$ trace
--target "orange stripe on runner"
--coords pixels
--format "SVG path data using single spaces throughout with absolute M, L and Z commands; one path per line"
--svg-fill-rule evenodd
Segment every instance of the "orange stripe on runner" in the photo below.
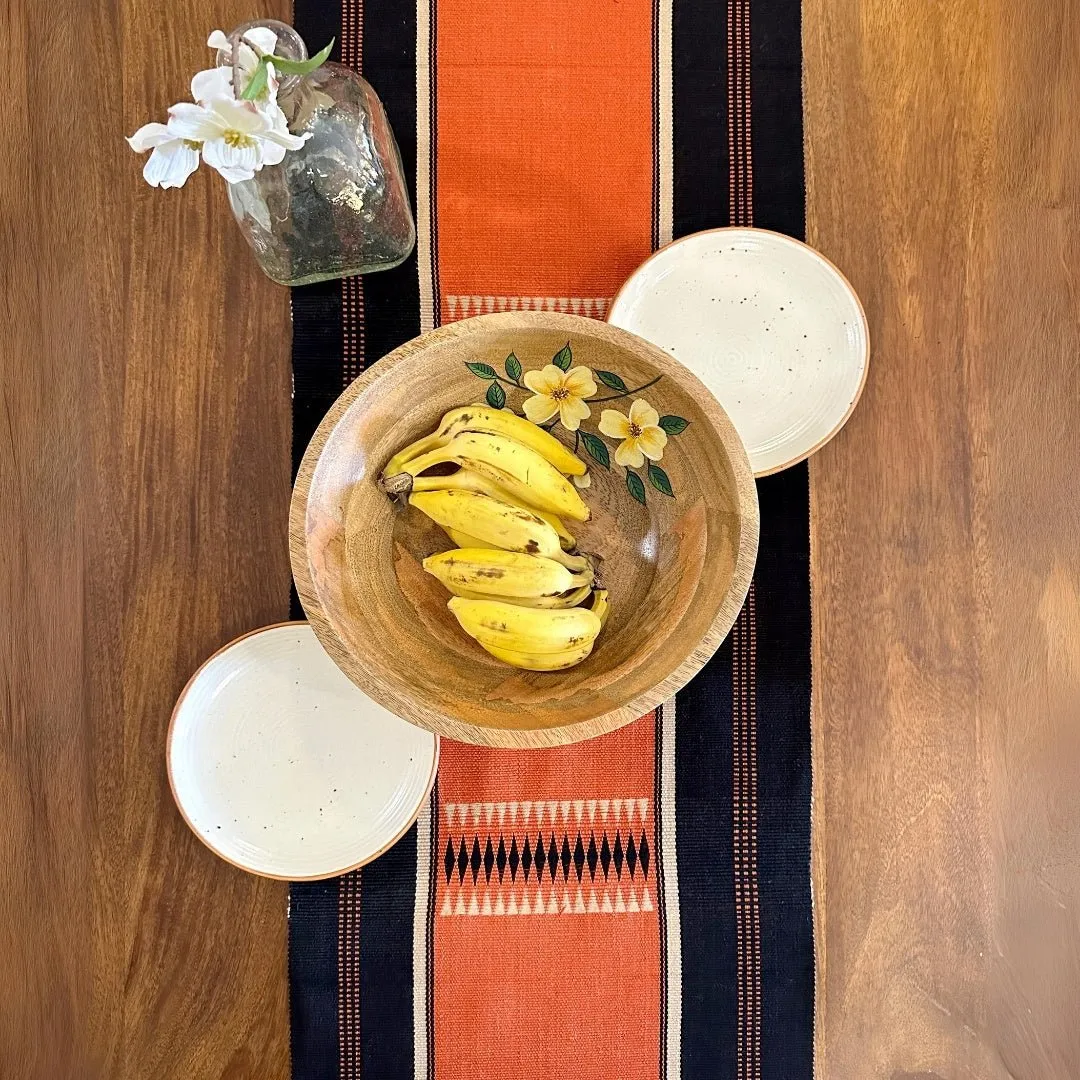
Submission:
M 651 249 L 653 205 L 652 0 L 604 0 L 598 2 L 510 0 L 493 6 L 462 0 L 439 0 L 437 11 L 437 208 L 440 295 L 514 296 L 543 301 L 574 297 L 609 297 Z M 442 321 L 454 318 L 443 299 Z
M 438 881 L 435 900 L 435 1075 L 442 1080 L 471 1080 L 483 1076 L 513 1076 L 517 1080 L 588 1077 L 592 1080 L 654 1080 L 660 1053 L 661 980 L 655 818 L 655 718 L 653 714 L 608 736 L 572 747 L 526 752 L 490 750 L 444 741 L 441 748 L 439 849 L 435 862 Z M 502 873 L 488 850 L 503 847 Z M 598 852 L 607 838 L 606 873 Z M 537 875 L 536 858 L 546 863 Z

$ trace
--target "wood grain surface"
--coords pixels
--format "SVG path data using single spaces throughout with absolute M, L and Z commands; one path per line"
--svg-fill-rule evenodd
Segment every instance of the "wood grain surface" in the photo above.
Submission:
M 1080 599 L 1077 273 L 1080 266 L 1080 6 L 1070 0 L 954 0 L 950 3 L 806 0 L 804 14 L 810 237 L 849 274 L 867 306 L 874 350 L 866 393 L 845 432 L 812 462 L 815 720 L 814 871 L 819 972 L 817 1065 L 822 1080 L 871 1077 L 892 1080 L 1073 1080 L 1080 1075 Z
M 1080 10 L 1072 1 L 805 0 L 810 237 L 852 277 L 868 308 L 875 353 L 867 392 L 846 430 L 813 461 L 816 727 L 815 866 L 819 959 L 818 1070 L 822 1078 L 1050 1080 L 1080 1076 L 1080 787 L 1080 525 L 1076 501 L 1078 357 Z M 253 14 L 235 1 L 177 0 L 167 12 L 137 3 L 59 5 L 26 0 L 0 7 L 7 62 L 0 114 L 9 150 L 0 169 L 0 392 L 0 503 L 8 526 L 0 553 L 0 808 L 0 1078 L 286 1078 L 285 887 L 247 877 L 215 859 L 184 828 L 168 797 L 162 755 L 169 709 L 187 674 L 224 639 L 287 614 L 288 385 L 286 295 L 260 276 L 236 235 L 216 176 L 196 176 L 181 193 L 146 190 L 120 138 L 182 95 L 208 32 Z M 262 12 L 288 17 L 279 0 Z
M 0 861 L 0 1076 L 7 1080 L 218 1078 L 284 1080 L 288 1072 L 284 885 L 250 877 L 218 860 L 187 831 L 168 793 L 163 754 L 170 707 L 190 672 L 222 642 L 251 627 L 287 617 L 289 576 L 286 537 L 290 446 L 287 294 L 259 274 L 230 216 L 218 176 L 196 175 L 182 192 L 149 190 L 122 137 L 185 95 L 191 74 L 210 60 L 204 39 L 213 27 L 228 29 L 253 13 L 237 1 L 176 0 L 165 9 L 145 3 L 63 5 L 27 0 L 0 6 L 0 35 L 7 58 L 0 117 L 9 147 L 0 170 L 0 296 L 4 341 L 0 353 L 0 502 L 6 523 L 0 559 Z M 288 17 L 280 0 L 263 11 Z

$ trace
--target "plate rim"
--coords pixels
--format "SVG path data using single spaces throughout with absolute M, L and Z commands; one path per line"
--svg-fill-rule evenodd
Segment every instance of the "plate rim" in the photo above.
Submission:
M 849 420 L 860 400 L 866 385 L 870 364 L 871 344 L 869 324 L 863 302 L 847 277 L 823 252 L 804 241 L 780 231 L 751 226 L 729 225 L 700 230 L 672 240 L 652 253 L 634 269 L 619 288 L 609 304 L 605 321 L 615 325 L 611 318 L 620 298 L 632 282 L 648 265 L 673 248 L 707 235 L 736 232 L 758 234 L 780 239 L 794 247 L 804 249 L 825 264 L 835 275 L 854 301 L 863 329 L 864 344 L 861 377 L 853 399 L 844 414 L 828 433 L 807 450 L 779 464 L 760 471 L 753 470 L 754 479 L 765 477 L 785 470 L 811 457 L 835 437 Z M 637 335 L 637 330 L 626 327 L 619 327 Z
M 364 866 L 373 861 L 398 843 L 417 820 L 435 785 L 441 754 L 441 736 L 436 732 L 428 732 L 434 736 L 434 752 L 431 770 L 424 792 L 417 805 L 416 811 L 396 834 L 373 854 L 342 868 L 311 875 L 282 875 L 254 868 L 237 861 L 214 846 L 196 827 L 188 815 L 178 794 L 174 778 L 172 752 L 176 723 L 179 712 L 190 691 L 204 671 L 214 660 L 249 638 L 286 627 L 306 626 L 311 629 L 315 642 L 323 649 L 322 643 L 308 620 L 288 619 L 258 627 L 241 634 L 218 648 L 199 665 L 186 682 L 173 707 L 168 725 L 165 750 L 166 768 L 170 791 L 181 818 L 198 840 L 219 858 L 244 872 L 268 879 L 288 882 L 325 880 L 343 875 Z M 408 722 L 398 717 L 403 724 Z

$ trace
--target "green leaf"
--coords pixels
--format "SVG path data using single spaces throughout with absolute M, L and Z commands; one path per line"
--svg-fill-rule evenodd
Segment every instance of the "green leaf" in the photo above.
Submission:
M 584 445 L 586 450 L 593 459 L 606 468 L 610 468 L 610 459 L 608 447 L 598 436 L 588 432 L 580 431 L 581 441 Z
M 507 375 L 512 381 L 516 382 L 520 380 L 522 373 L 522 366 L 515 353 L 511 352 L 506 358 L 504 366 Z
M 646 505 L 646 498 L 644 485 L 640 477 L 629 469 L 627 469 L 626 476 L 626 485 L 628 490 L 635 500 L 642 505 Z
M 565 372 L 571 367 L 572 361 L 572 353 L 569 341 L 555 355 L 552 360 L 553 364 Z
M 328 44 L 316 54 L 303 61 L 299 61 L 275 56 L 270 58 L 276 70 L 282 73 L 292 75 L 307 75 L 314 71 L 325 63 L 333 48 L 336 39 L 332 38 Z
M 674 493 L 668 476 L 664 470 L 658 466 L 650 462 L 648 465 L 648 477 L 651 484 L 658 491 L 670 497 L 674 497 Z
M 506 394 L 502 387 L 496 380 L 490 383 L 485 396 L 488 404 L 496 409 L 502 409 L 506 401 Z
M 268 74 L 267 65 L 272 62 L 276 71 L 281 74 L 303 76 L 307 75 L 321 67 L 331 53 L 335 39 L 331 39 L 330 43 L 316 54 L 306 60 L 300 61 L 277 56 L 265 55 L 261 56 L 255 70 L 240 96 L 241 100 L 257 100 L 266 92 L 268 84 Z
M 616 374 L 608 371 L 600 370 L 595 370 L 595 374 L 600 380 L 606 386 L 621 393 L 628 393 L 628 388 L 623 380 Z
M 268 85 L 268 72 L 265 57 L 259 61 L 249 81 L 240 95 L 241 100 L 256 100 L 266 92 Z
M 494 380 L 497 378 L 497 373 L 490 365 L 478 362 L 466 362 L 465 366 L 475 375 L 483 379 Z
M 684 431 L 689 425 L 689 421 L 677 415 L 666 415 L 659 418 L 658 424 L 665 433 L 672 435 L 677 435 Z

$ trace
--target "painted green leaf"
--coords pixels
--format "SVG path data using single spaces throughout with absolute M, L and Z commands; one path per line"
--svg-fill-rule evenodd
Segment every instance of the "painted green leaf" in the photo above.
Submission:
M 593 459 L 606 468 L 610 468 L 610 459 L 608 447 L 599 437 L 589 432 L 580 431 L 581 441 L 584 445 L 586 450 Z
M 565 372 L 571 367 L 572 361 L 572 352 L 569 342 L 555 354 L 552 360 L 553 364 Z
M 513 381 L 516 382 L 520 380 L 522 373 L 522 366 L 515 353 L 511 352 L 507 357 L 504 365 L 507 376 Z
M 506 402 L 506 393 L 498 382 L 494 381 L 490 383 L 485 396 L 488 404 L 496 409 L 502 409 Z
M 655 489 L 670 497 L 674 497 L 674 493 L 669 478 L 664 469 L 650 462 L 648 465 L 648 477 L 651 484 Z
M 475 375 L 484 379 L 493 380 L 497 378 L 497 373 L 490 365 L 478 362 L 466 362 L 466 367 Z
M 668 435 L 677 435 L 684 431 L 689 425 L 689 421 L 679 416 L 670 414 L 660 417 L 658 424 Z
M 621 393 L 628 393 L 628 388 L 623 380 L 616 374 L 608 371 L 600 370 L 595 370 L 594 375 L 605 385 L 614 390 Z
M 626 476 L 626 485 L 628 490 L 635 500 L 644 506 L 646 503 L 646 497 L 644 485 L 640 477 L 635 473 L 627 469 Z

